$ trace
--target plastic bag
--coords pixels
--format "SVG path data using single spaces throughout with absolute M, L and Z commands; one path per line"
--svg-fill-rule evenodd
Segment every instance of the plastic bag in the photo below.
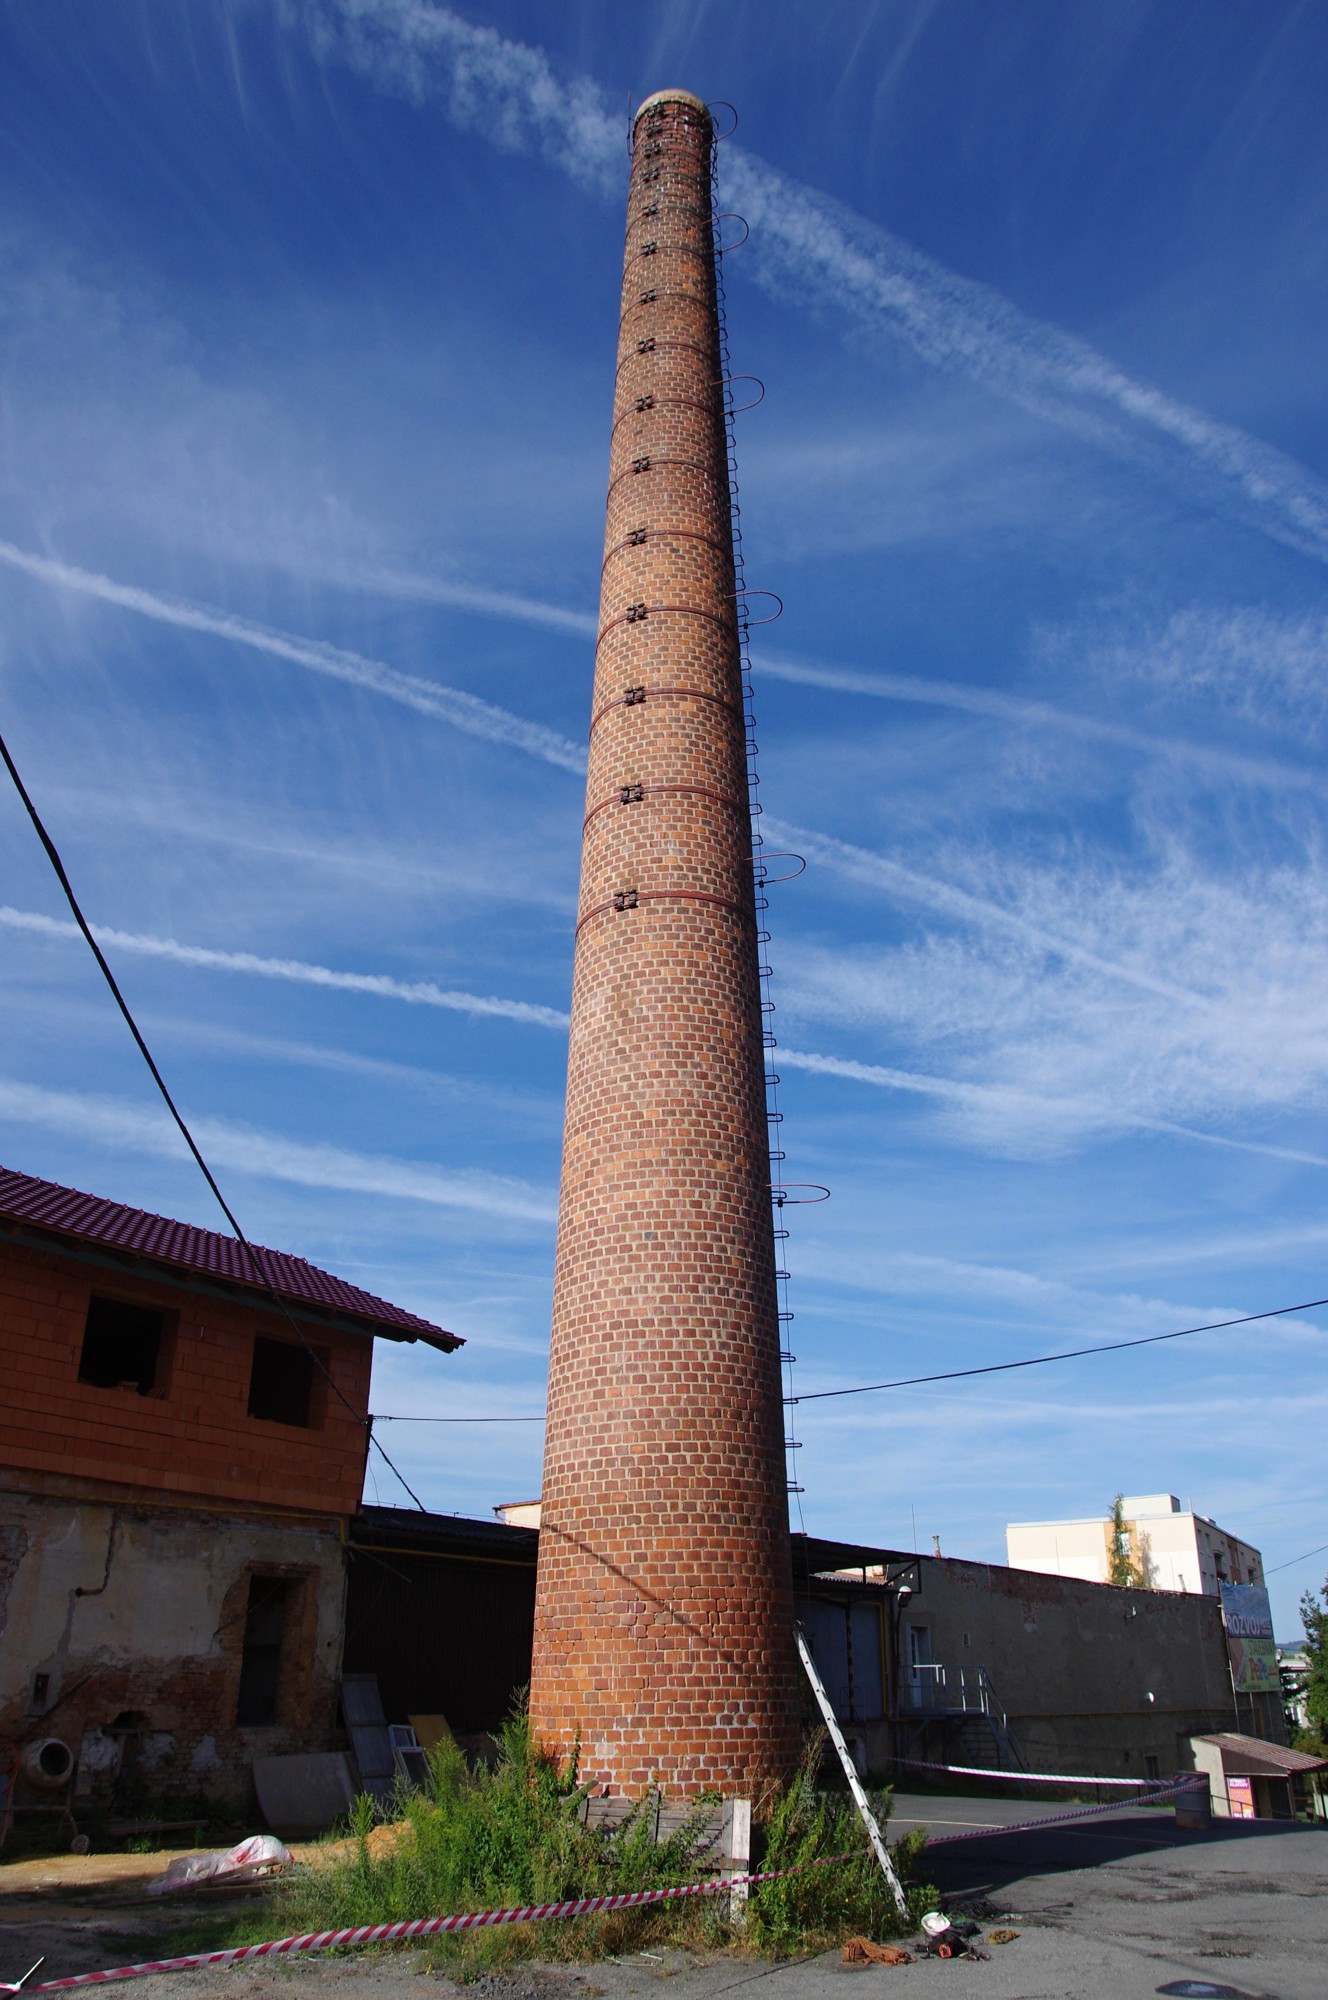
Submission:
M 174 1858 L 164 1873 L 147 1885 L 147 1894 L 157 1896 L 175 1893 L 205 1884 L 220 1886 L 239 1886 L 291 1866 L 293 1859 L 290 1851 L 276 1835 L 251 1836 L 228 1850 Z

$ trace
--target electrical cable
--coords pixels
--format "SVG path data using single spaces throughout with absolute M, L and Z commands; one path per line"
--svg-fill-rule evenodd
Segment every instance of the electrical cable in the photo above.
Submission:
M 375 1447 L 416 1506 L 423 1512 L 428 1511 L 373 1433 L 373 1417 L 361 1417 L 305 1334 L 266 1271 L 232 1211 L 174 1099 L 118 985 L 114 975 L 79 904 L 62 859 L 35 806 L 4 739 L 0 733 L 0 755 L 57 878 L 75 920 L 92 953 L 119 1010 L 173 1120 L 245 1254 L 252 1281 L 269 1295 L 336 1396 L 368 1434 L 369 1443 Z
M 1309 1559 L 1314 1556 L 1328 1552 L 1328 1543 L 1302 1555 L 1269 1568 L 1265 1567 L 1264 1572 L 1265 1577 Z
M 1293 1314 L 1328 1305 L 1328 1297 L 1182 1329 L 1162 1334 L 1106 1343 L 1045 1355 L 847 1388 L 806 1393 L 789 1399 L 794 1403 L 843 1397 L 1010 1371 L 1165 1342 L 1193 1335 Z
M 370 1421 L 378 1422 L 441 1423 L 445 1424 L 466 1423 L 538 1423 L 543 1424 L 546 1420 L 544 1416 L 450 1416 L 404 1415 L 375 1413 Z
M 58 851 L 39 814 L 1 733 L 0 755 L 57 878 L 75 920 L 169 1112 L 249 1263 L 251 1277 L 271 1298 L 340 1401 L 368 1433 L 369 1441 L 421 1512 L 428 1511 L 373 1432 L 374 1422 L 485 1423 L 544 1423 L 543 1416 L 496 1416 L 450 1417 L 379 1414 L 361 1418 L 304 1333 L 257 1257 L 176 1103 L 83 912 Z M 1017 1370 L 1151 1345 L 1328 1306 L 1328 1297 L 1163 1333 L 1022 1359 L 786 1398 L 786 1406 Z M 1268 1576 L 1328 1551 L 1326 1544 L 1264 1571 Z

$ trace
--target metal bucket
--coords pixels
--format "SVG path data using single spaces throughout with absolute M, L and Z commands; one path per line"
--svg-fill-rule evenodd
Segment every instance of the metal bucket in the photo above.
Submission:
M 1185 1784 L 1186 1790 L 1177 1795 L 1174 1802 L 1175 1825 L 1181 1830 L 1210 1831 L 1212 1824 L 1212 1810 L 1210 1786 L 1207 1773 L 1175 1773 L 1175 1782 Z

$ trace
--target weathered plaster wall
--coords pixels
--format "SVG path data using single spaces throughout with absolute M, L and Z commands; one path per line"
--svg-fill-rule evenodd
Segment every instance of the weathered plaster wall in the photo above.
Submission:
M 344 1557 L 335 1523 L 167 1509 L 131 1501 L 77 1499 L 0 1489 L 0 1738 L 21 1743 L 55 1735 L 82 1752 L 82 1790 L 106 1793 L 113 1784 L 163 1798 L 194 1794 L 244 1803 L 254 1755 L 329 1747 L 335 1720 L 343 1620 Z M 291 1579 L 274 1724 L 239 1729 L 235 1720 L 250 1577 L 256 1574 Z M 45 1693 L 34 1701 L 34 1679 L 46 1675 Z
M 1219 1604 L 1211 1597 L 1125 1589 L 987 1564 L 922 1557 L 920 1589 L 901 1616 L 899 1689 L 903 1714 L 908 1715 L 909 1627 L 926 1627 L 932 1659 L 951 1669 L 985 1667 L 1029 1768 L 1143 1777 L 1150 1756 L 1163 1774 L 1193 1766 L 1190 1736 L 1236 1726 Z

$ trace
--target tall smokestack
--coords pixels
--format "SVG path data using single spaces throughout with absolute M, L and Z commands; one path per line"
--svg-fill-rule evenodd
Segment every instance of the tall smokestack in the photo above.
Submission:
M 710 112 L 690 93 L 665 90 L 645 100 L 634 129 L 573 995 L 531 1701 L 534 1731 L 564 1756 L 579 1744 L 582 1779 L 633 1796 L 655 1779 L 677 1793 L 747 1793 L 792 1767 L 798 1747 L 774 1249 L 744 722 L 712 228 Z

